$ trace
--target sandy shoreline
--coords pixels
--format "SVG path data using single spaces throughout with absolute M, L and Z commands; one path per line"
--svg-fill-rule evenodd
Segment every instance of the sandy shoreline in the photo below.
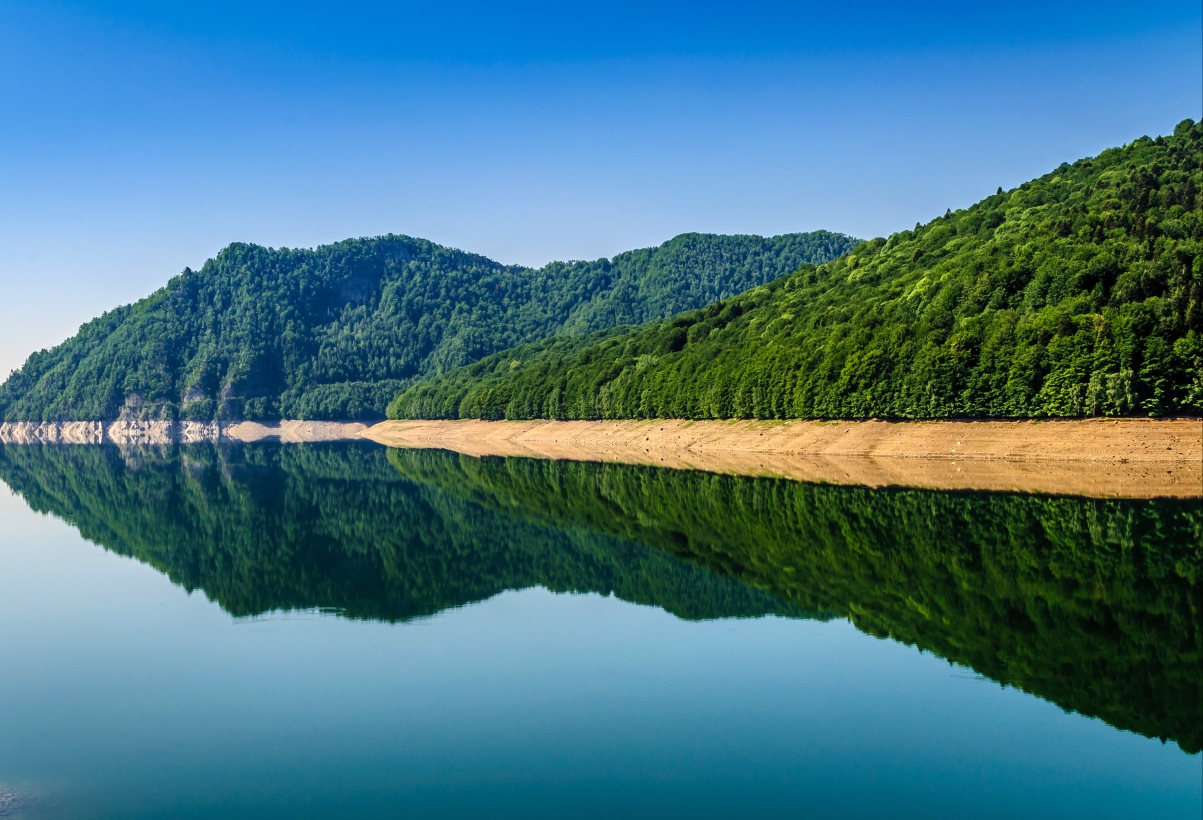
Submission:
M 628 463 L 746 475 L 774 475 L 804 481 L 870 486 L 907 486 L 956 490 L 1009 490 L 1095 497 L 1203 497 L 1203 419 L 1093 419 L 1060 421 L 821 422 L 685 421 L 562 422 L 386 421 L 369 428 L 362 436 L 388 446 L 447 449 L 474 456 L 519 456 Z

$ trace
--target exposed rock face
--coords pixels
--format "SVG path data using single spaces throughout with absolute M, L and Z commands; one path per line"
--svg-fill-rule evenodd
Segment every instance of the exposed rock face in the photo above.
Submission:
M 105 431 L 105 438 L 113 443 L 121 445 L 170 444 L 177 439 L 179 432 L 176 425 L 171 422 L 127 419 L 120 419 L 109 424 Z
M 95 444 L 104 442 L 105 425 L 100 422 L 43 422 L 16 422 L 0 424 L 0 442 L 5 443 L 36 444 Z
M 368 429 L 368 425 L 358 422 L 302 421 L 292 420 L 285 420 L 277 423 L 267 425 L 256 422 L 243 422 L 223 427 L 221 434 L 223 438 L 248 442 L 277 437 L 281 442 L 299 443 L 304 442 L 332 441 L 359 438 L 361 433 Z
M 0 444 L 95 444 L 110 443 L 122 446 L 230 441 L 248 442 L 274 438 L 284 442 L 332 441 L 357 438 L 367 425 L 360 423 L 285 420 L 271 424 L 248 422 L 222 424 L 217 422 L 171 421 L 120 419 L 110 422 L 13 422 L 0 424 Z

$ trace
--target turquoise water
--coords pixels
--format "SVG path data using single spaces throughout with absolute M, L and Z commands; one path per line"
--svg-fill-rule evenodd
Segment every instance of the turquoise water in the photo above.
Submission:
M 1192 817 L 1203 811 L 1200 725 L 1198 509 L 1184 502 L 1098 502 L 1013 496 L 850 490 L 666 471 L 399 452 L 358 444 L 120 451 L 103 448 L 5 448 L 1 453 L 0 536 L 0 791 L 0 810 L 22 817 L 806 817 Z

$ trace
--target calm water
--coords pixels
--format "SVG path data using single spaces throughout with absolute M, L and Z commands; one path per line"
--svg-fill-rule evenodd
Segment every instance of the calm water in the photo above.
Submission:
M 1203 682 L 1200 577 L 1203 514 L 1197 502 L 1092 501 L 1011 495 L 862 490 L 629 467 L 464 457 L 440 452 L 391 451 L 366 444 L 141 449 L 0 447 L 0 536 L 0 816 L 60 818 L 243 817 L 1189 817 L 1203 812 Z

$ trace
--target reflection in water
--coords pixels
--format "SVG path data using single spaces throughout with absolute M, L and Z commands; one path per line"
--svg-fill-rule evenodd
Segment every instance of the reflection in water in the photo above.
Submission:
M 0 479 L 19 492 L 33 509 L 57 515 L 77 527 L 85 537 L 114 551 L 147 562 L 190 591 L 199 589 L 233 615 L 257 615 L 274 610 L 328 608 L 350 617 L 398 621 L 488 598 L 504 590 L 543 586 L 554 591 L 611 593 L 631 602 L 655 605 L 686 619 L 804 613 L 771 595 L 674 558 L 658 550 L 588 530 L 545 526 L 468 502 L 444 490 L 405 478 L 389 465 L 384 448 L 366 443 L 292 446 L 256 444 L 218 449 L 210 445 L 122 450 L 111 447 L 8 447 L 0 450 Z
M 1203 659 L 1199 585 L 1203 513 L 1193 500 L 1096 500 L 1004 494 L 862 489 L 621 465 L 517 459 L 477 459 L 443 453 L 395 450 L 388 455 L 400 473 L 494 509 L 508 509 L 529 520 L 556 526 L 586 527 L 650 545 L 763 590 L 802 609 L 844 616 L 865 632 L 911 644 L 1074 710 L 1141 734 L 1175 740 L 1187 751 L 1198 751 L 1203 740 Z
M 1199 751 L 1203 735 L 1199 569 L 1203 516 L 1194 501 L 1090 500 L 1013 495 L 866 490 L 628 466 L 515 459 L 478 459 L 435 451 L 387 451 L 368 444 L 216 448 L 204 446 L 128 451 L 97 447 L 10 447 L 0 449 L 0 477 L 35 509 L 59 516 L 105 547 L 150 563 L 190 590 L 200 589 L 230 612 L 243 616 L 277 609 L 332 607 L 351 617 L 405 619 L 535 584 L 557 591 L 593 591 L 658 606 L 685 618 L 748 616 L 846 617 L 866 633 L 900 640 L 1122 729 L 1176 741 L 1185 751 Z

